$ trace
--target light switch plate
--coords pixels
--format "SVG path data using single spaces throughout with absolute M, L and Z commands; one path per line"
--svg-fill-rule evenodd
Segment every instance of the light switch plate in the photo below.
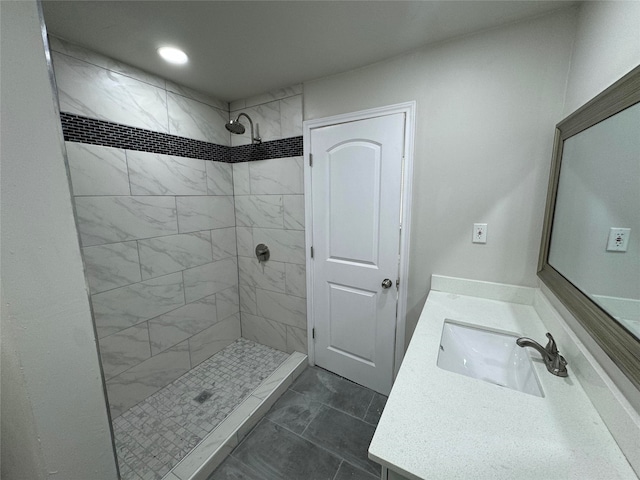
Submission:
M 628 244 L 630 233 L 630 228 L 625 228 L 611 227 L 610 230 L 607 245 L 607 251 L 627 252 Z
M 473 243 L 478 243 L 485 244 L 487 241 L 487 223 L 477 223 L 473 225 L 472 240 Z

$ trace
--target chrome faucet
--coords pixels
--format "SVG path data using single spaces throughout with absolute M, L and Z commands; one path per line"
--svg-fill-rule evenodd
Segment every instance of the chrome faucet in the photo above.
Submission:
M 531 347 L 538 351 L 542 357 L 544 361 L 548 371 L 554 375 L 562 377 L 567 377 L 568 373 L 566 368 L 567 362 L 560 354 L 557 348 L 555 341 L 550 333 L 545 333 L 549 341 L 544 349 L 538 342 L 526 337 L 517 338 L 516 343 L 521 347 Z

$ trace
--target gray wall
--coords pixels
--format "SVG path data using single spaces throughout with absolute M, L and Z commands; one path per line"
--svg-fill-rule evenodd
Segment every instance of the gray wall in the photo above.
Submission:
M 49 75 L 37 3 L 33 1 L 4 2 L 0 3 L 2 56 L 1 60 L 2 170 L 1 189 L 2 261 L 2 401 L 1 410 L 2 478 L 9 480 L 114 480 L 117 476 L 101 379 L 98 357 L 64 161 L 62 136 L 54 94 Z
M 430 275 L 435 274 L 528 286 L 536 286 L 536 268 L 554 130 L 554 126 L 561 117 L 568 68 L 575 29 L 575 9 L 570 9 L 425 48 L 375 65 L 313 81 L 304 84 L 304 119 L 311 119 L 413 100 L 417 102 L 415 153 L 414 160 L 412 227 L 408 300 L 407 341 L 411 336 L 430 286 Z M 472 224 L 488 222 L 488 242 L 484 245 L 471 243 Z

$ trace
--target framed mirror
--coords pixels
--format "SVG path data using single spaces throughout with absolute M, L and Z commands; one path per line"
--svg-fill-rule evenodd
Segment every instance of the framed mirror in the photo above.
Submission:
M 538 276 L 562 302 L 636 387 L 640 389 L 640 65 L 602 93 L 558 124 L 556 131 L 538 269 Z

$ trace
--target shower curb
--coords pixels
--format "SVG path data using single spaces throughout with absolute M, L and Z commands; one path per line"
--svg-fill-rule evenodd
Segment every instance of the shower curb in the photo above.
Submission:
M 294 352 L 268 377 L 182 460 L 161 480 L 206 480 L 259 421 L 307 366 L 307 355 L 298 352 Z

